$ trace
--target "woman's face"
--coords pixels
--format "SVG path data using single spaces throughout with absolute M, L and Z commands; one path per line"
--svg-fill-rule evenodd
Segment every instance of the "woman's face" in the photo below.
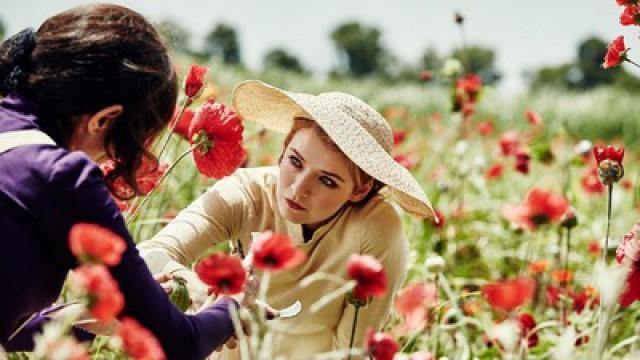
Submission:
M 358 201 L 362 196 L 354 192 L 355 181 L 349 171 L 348 160 L 345 156 L 325 144 L 312 128 L 302 128 L 295 133 L 284 152 L 279 168 L 279 179 L 277 189 L 277 201 L 278 209 L 283 217 L 293 223 L 306 225 L 313 230 L 321 225 L 340 209 L 348 201 Z

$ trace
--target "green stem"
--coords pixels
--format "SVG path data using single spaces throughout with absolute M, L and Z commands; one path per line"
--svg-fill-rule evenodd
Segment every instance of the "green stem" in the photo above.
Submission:
M 178 115 L 171 125 L 167 134 L 163 140 L 161 149 L 159 153 L 158 154 L 157 158 L 160 159 L 166 149 L 167 146 L 170 140 L 175 128 L 181 119 L 187 107 L 191 105 L 193 100 L 191 99 L 193 98 L 187 98 L 180 110 L 179 114 Z
M 624 60 L 635 66 L 639 68 L 640 68 L 640 65 L 633 61 L 629 59 L 626 59 Z
M 603 250 L 602 259 L 605 265 L 606 265 L 607 261 L 608 245 L 610 230 L 611 215 L 612 199 L 613 184 L 609 184 L 611 185 L 608 185 L 608 202 L 607 219 L 607 223 L 605 240 Z
M 568 268 L 570 249 L 571 232 L 571 228 L 567 228 L 566 248 L 563 267 L 564 272 L 568 274 Z M 567 318 L 568 314 L 567 304 L 563 300 L 562 305 L 563 306 L 562 313 L 562 323 L 565 328 L 568 324 Z M 563 285 L 565 294 L 568 294 L 569 281 L 567 279 Z
M 354 304 L 355 309 L 355 313 L 352 325 L 350 341 L 349 348 L 349 354 L 347 360 L 351 360 L 351 349 L 352 351 L 355 335 L 355 333 L 360 305 L 356 305 Z
M 154 186 L 150 192 L 146 194 L 139 206 L 134 209 L 132 213 L 128 215 L 126 222 L 128 226 L 136 217 L 136 216 L 140 211 L 148 202 L 152 195 L 162 182 L 168 175 L 184 157 L 191 153 L 199 144 L 194 144 L 187 150 L 180 155 L 171 165 Z

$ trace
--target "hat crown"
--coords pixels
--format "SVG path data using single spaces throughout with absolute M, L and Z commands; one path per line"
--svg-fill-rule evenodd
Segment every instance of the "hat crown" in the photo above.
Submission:
M 319 97 L 324 97 L 331 101 L 326 102 L 332 104 L 339 110 L 347 116 L 347 118 L 354 120 L 361 126 L 382 146 L 387 153 L 391 153 L 393 142 L 393 136 L 391 127 L 383 116 L 370 106 L 358 98 L 349 94 L 338 92 L 327 92 L 319 95 Z

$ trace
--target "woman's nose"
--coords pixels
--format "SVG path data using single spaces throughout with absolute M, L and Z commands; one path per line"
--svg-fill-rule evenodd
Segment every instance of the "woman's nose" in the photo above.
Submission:
M 309 177 L 308 176 L 300 175 L 295 180 L 293 184 L 293 188 L 295 197 L 300 198 L 305 198 L 309 196 L 311 192 L 310 187 L 309 181 Z

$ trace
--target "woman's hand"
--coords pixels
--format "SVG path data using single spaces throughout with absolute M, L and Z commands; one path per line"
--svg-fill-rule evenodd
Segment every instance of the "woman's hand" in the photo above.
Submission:
M 208 287 L 200 281 L 194 280 L 195 273 L 186 270 L 180 273 L 185 280 L 191 303 L 190 309 L 200 309 L 206 301 L 209 296 L 208 291 Z M 173 275 L 166 273 L 160 273 L 153 276 L 158 283 L 159 283 L 167 295 L 170 295 L 173 289 Z

